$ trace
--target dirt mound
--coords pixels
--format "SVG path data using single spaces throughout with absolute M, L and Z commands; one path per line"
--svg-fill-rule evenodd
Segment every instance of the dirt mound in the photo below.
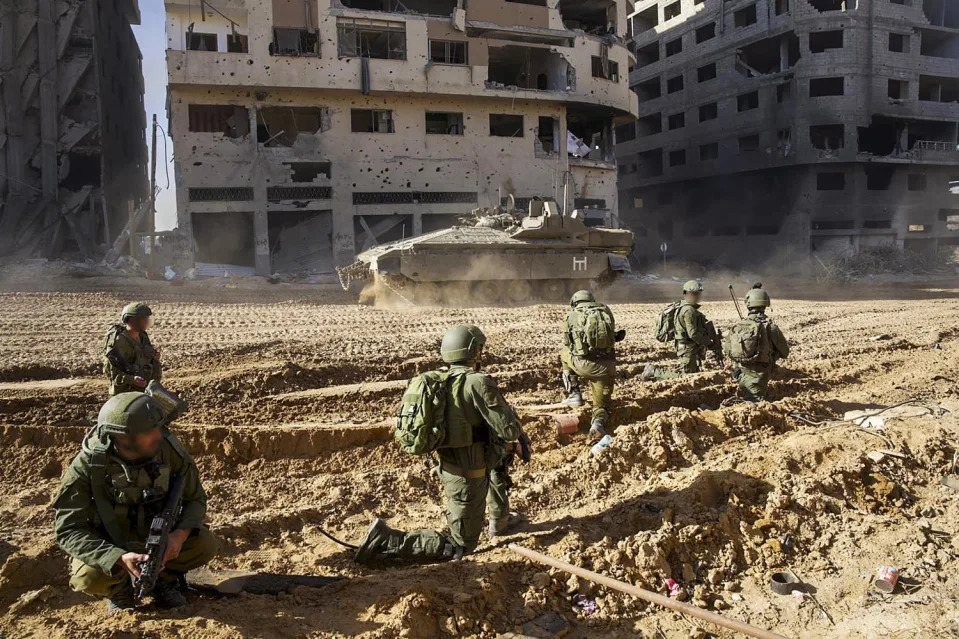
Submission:
M 913 637 L 958 634 L 959 501 L 939 480 L 951 471 L 959 444 L 959 340 L 957 291 L 864 301 L 790 301 L 776 295 L 775 318 L 793 344 L 793 354 L 771 382 L 771 403 L 723 405 L 736 387 L 718 367 L 678 380 L 644 383 L 638 376 L 648 360 L 672 366 L 671 354 L 652 339 L 649 328 L 662 303 L 622 303 L 612 309 L 629 336 L 620 349 L 612 444 L 600 457 L 590 453 L 589 406 L 579 411 L 581 433 L 557 436 L 553 414 L 562 413 L 558 357 L 562 305 L 464 309 L 375 309 L 314 299 L 298 287 L 257 289 L 147 287 L 133 290 L 114 283 L 97 291 L 0 293 L 0 535 L 0 629 L 6 636 L 301 637 L 493 637 L 507 633 L 535 634 L 544 616 L 569 628 L 568 636 L 696 636 L 686 620 L 561 573 L 518 560 L 505 546 L 512 541 L 660 593 L 672 578 L 686 600 L 793 637 L 880 636 L 888 630 Z M 174 427 L 200 465 L 221 550 L 212 568 L 346 577 L 322 591 L 300 586 L 279 595 L 218 596 L 191 591 L 189 607 L 169 615 L 151 609 L 106 618 L 99 603 L 68 590 L 68 559 L 53 545 L 49 505 L 61 474 L 106 395 L 98 364 L 102 332 L 125 300 L 150 298 L 158 321 L 151 337 L 163 347 L 167 384 L 189 400 L 191 409 Z M 360 566 L 322 531 L 355 544 L 375 516 L 406 530 L 443 527 L 441 487 L 420 459 L 403 455 L 391 441 L 393 411 L 408 377 L 437 365 L 435 352 L 443 331 L 457 323 L 478 323 L 490 337 L 485 368 L 497 377 L 533 441 L 533 461 L 513 466 L 512 503 L 529 521 L 506 538 L 484 539 L 475 554 L 456 564 Z M 838 421 L 846 411 L 877 409 L 921 396 L 948 410 L 888 417 L 880 430 Z M 810 598 L 778 597 L 767 589 L 770 572 L 795 569 L 836 623 L 830 624 Z M 868 582 L 878 565 L 900 567 L 904 587 L 884 599 L 868 594 Z M 59 344 L 37 339 L 25 317 L 68 317 Z M 736 318 L 730 304 L 707 301 L 703 310 L 721 326 Z M 624 301 L 648 295 L 646 290 L 626 287 L 617 292 Z

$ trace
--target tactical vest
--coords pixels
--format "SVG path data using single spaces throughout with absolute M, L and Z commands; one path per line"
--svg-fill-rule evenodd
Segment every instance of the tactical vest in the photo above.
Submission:
M 118 341 L 122 341 L 133 349 L 135 359 L 127 364 L 136 372 L 126 374 L 136 374 L 146 379 L 150 379 L 153 374 L 154 362 L 156 355 L 156 350 L 152 345 L 146 332 L 142 332 L 139 340 L 133 339 L 122 325 L 114 325 L 107 333 L 105 348 L 106 352 L 115 347 Z
M 143 525 L 149 528 L 151 511 L 155 508 L 158 513 L 162 508 L 164 499 L 169 488 L 172 471 L 167 460 L 162 459 L 162 447 L 155 460 L 157 467 L 145 470 L 146 464 L 126 467 L 105 448 L 99 447 L 91 450 L 84 449 L 91 456 L 89 461 L 91 490 L 97 513 L 95 525 L 103 528 L 114 545 L 123 546 L 131 540 L 143 540 L 146 535 Z M 185 468 L 193 460 L 175 436 L 164 428 L 164 441 L 182 460 Z
M 124 536 L 128 539 L 145 539 L 153 516 L 160 512 L 170 486 L 171 470 L 169 464 L 156 460 L 137 465 L 125 464 L 118 459 L 110 456 L 105 474 L 107 493 L 114 506 L 114 514 Z

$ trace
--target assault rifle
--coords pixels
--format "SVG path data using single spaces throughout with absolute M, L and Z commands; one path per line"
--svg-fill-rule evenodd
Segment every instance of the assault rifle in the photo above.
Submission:
M 127 363 L 120 355 L 116 348 L 115 346 L 107 352 L 106 357 L 111 363 L 126 374 L 141 377 L 147 380 L 151 378 L 153 373 L 153 364 L 145 364 L 142 368 Z
M 184 480 L 182 475 L 176 475 L 171 479 L 170 488 L 162 511 L 153 518 L 145 545 L 145 553 L 149 558 L 139 564 L 140 576 L 134 581 L 134 592 L 136 601 L 140 602 L 153 591 L 162 568 L 169 541 L 169 536 L 181 514 L 184 488 Z
M 711 340 L 711 344 L 709 349 L 713 354 L 719 367 L 724 365 L 724 357 L 722 343 L 723 336 L 721 330 L 716 328 L 712 321 L 706 321 L 706 331 Z

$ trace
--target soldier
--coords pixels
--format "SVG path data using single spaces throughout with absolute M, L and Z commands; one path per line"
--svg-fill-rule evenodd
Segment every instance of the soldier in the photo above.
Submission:
M 207 500 L 194 461 L 167 427 L 169 420 L 156 400 L 144 393 L 130 392 L 117 395 L 106 402 L 100 411 L 97 424 L 84 438 L 82 449 L 62 476 L 59 491 L 54 501 L 56 539 L 59 547 L 72 557 L 70 586 L 73 590 L 108 599 L 110 612 L 135 608 L 132 580 L 140 575 L 139 564 L 148 558 L 143 552 L 152 517 L 162 509 L 172 478 L 182 475 L 184 485 L 182 513 L 170 535 L 162 572 L 153 591 L 155 603 L 161 607 L 172 608 L 187 604 L 178 584 L 185 573 L 210 561 L 216 553 L 216 540 L 204 524 Z
M 592 420 L 589 434 L 594 437 L 604 437 L 610 422 L 609 406 L 614 388 L 616 367 L 615 344 L 625 338 L 625 330 L 616 331 L 614 317 L 608 306 L 597 302 L 593 294 L 585 289 L 575 293 L 570 300 L 571 310 L 567 313 L 563 327 L 564 346 L 560 354 L 563 370 L 562 377 L 564 386 L 568 394 L 563 403 L 571 407 L 583 406 L 583 398 L 579 383 L 580 378 L 589 381 L 593 402 Z
M 436 450 L 439 460 L 437 473 L 446 494 L 449 535 L 429 529 L 407 533 L 392 529 L 381 519 L 375 519 L 357 549 L 355 560 L 364 565 L 380 557 L 419 561 L 458 559 L 474 550 L 478 544 L 482 529 L 485 509 L 489 517 L 488 533 L 491 537 L 504 534 L 519 518 L 509 511 L 508 493 L 512 483 L 508 474 L 508 467 L 518 447 L 525 462 L 529 460 L 528 443 L 513 409 L 506 401 L 493 378 L 479 371 L 486 337 L 477 326 L 462 325 L 449 329 L 441 342 L 441 357 L 450 367 L 450 394 L 448 398 L 446 421 L 449 440 L 473 442 L 468 445 Z
M 691 280 L 683 285 L 683 299 L 675 310 L 674 320 L 675 346 L 681 369 L 680 373 L 669 371 L 648 362 L 641 376 L 644 379 L 655 379 L 660 380 L 678 378 L 685 374 L 701 372 L 701 364 L 707 350 L 713 351 L 721 364 L 721 344 L 718 335 L 712 325 L 699 309 L 703 286 L 699 281 Z
M 748 316 L 735 325 L 725 340 L 725 351 L 735 365 L 733 376 L 746 399 L 752 402 L 764 401 L 770 376 L 776 366 L 777 360 L 789 356 L 789 346 L 782 332 L 772 320 L 765 315 L 765 311 L 771 303 L 768 293 L 758 284 L 745 295 L 745 302 L 748 312 Z
M 153 347 L 146 332 L 151 324 L 152 311 L 145 303 L 137 302 L 126 305 L 121 312 L 121 324 L 112 325 L 106 335 L 103 358 L 103 371 L 110 381 L 110 395 L 144 389 L 151 380 L 161 381 L 162 369 L 160 362 L 160 349 Z

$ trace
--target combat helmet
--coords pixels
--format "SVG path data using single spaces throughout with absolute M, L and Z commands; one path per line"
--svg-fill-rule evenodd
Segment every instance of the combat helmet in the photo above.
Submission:
M 747 308 L 765 308 L 771 305 L 770 297 L 766 291 L 760 288 L 751 288 L 745 296 L 745 304 Z
M 473 325 L 460 325 L 449 329 L 444 336 L 440 350 L 443 361 L 449 363 L 467 362 L 476 359 L 480 350 L 486 344 L 486 336 L 479 328 Z
M 134 302 L 126 305 L 121 312 L 121 322 L 125 323 L 130 319 L 134 317 L 148 317 L 152 315 L 152 311 L 146 303 L 142 302 Z
M 573 294 L 570 300 L 570 306 L 574 308 L 577 303 L 586 302 L 595 302 L 595 296 L 590 291 L 586 290 L 579 290 Z
M 694 293 L 702 292 L 704 290 L 702 285 L 700 281 L 696 280 L 688 280 L 683 286 L 683 293 L 691 292 Z
M 131 436 L 147 432 L 164 424 L 167 420 L 159 403 L 147 394 L 140 392 L 128 392 L 118 394 L 106 402 L 101 409 L 98 416 L 97 423 L 102 432 L 110 435 Z

